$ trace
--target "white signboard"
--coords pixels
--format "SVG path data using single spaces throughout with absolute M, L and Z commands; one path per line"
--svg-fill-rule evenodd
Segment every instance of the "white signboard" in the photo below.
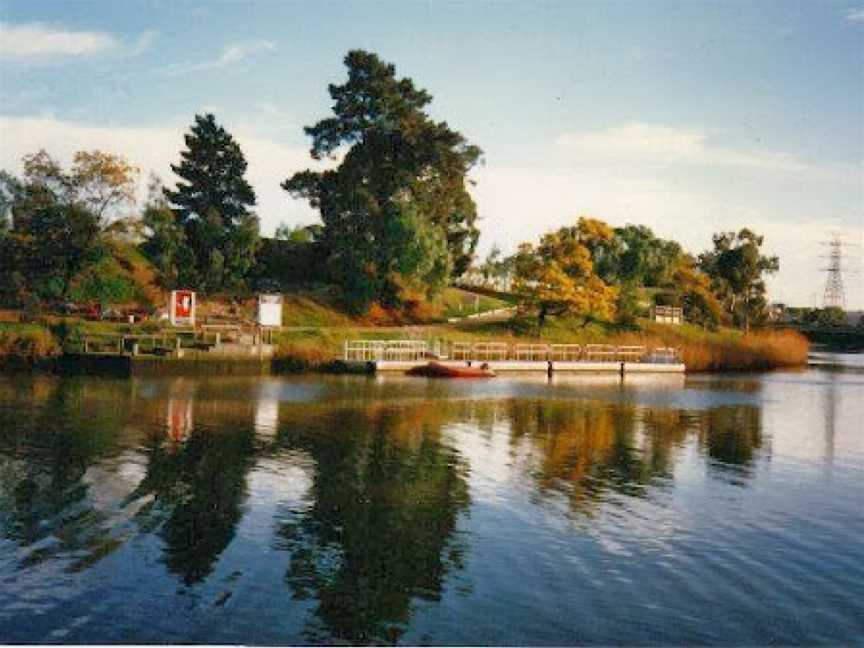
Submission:
M 258 325 L 266 327 L 281 327 L 282 323 L 282 314 L 283 298 L 281 294 L 261 294 L 258 298 Z
M 173 290 L 170 297 L 169 311 L 171 324 L 175 326 L 182 325 L 194 326 L 195 321 L 196 299 L 196 295 L 194 291 L 186 290 Z

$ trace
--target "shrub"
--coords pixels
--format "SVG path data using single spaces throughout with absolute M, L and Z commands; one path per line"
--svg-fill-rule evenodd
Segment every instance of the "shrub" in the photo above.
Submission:
M 13 366 L 22 365 L 32 365 L 59 354 L 61 349 L 56 340 L 47 329 L 39 328 L 28 328 L 20 331 L 0 331 L 0 364 Z

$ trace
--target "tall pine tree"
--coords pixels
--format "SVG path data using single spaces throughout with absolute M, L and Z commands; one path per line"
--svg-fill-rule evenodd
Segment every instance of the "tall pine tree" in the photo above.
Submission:
M 180 165 L 172 165 L 173 172 L 182 179 L 174 190 L 164 189 L 165 196 L 171 204 L 178 224 L 183 228 L 189 260 L 178 267 L 178 284 L 209 292 L 242 287 L 253 264 L 259 241 L 259 225 L 257 216 L 250 210 L 256 203 L 255 193 L 244 177 L 247 163 L 239 146 L 230 133 L 217 123 L 213 114 L 196 115 L 190 132 L 185 136 L 186 150 L 182 151 Z

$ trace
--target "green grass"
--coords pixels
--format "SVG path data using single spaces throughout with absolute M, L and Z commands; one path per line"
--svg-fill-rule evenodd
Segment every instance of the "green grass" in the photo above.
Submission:
M 342 327 L 354 325 L 358 322 L 338 309 L 326 295 L 320 294 L 288 294 L 284 295 L 283 312 L 283 327 Z
M 510 303 L 504 300 L 454 287 L 445 288 L 437 299 L 433 301 L 433 306 L 438 306 L 442 311 L 442 315 L 444 319 L 464 317 L 476 313 L 482 313 L 509 307 Z

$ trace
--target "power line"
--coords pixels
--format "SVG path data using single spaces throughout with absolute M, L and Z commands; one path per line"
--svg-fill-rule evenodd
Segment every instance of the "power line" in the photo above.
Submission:
M 828 260 L 828 267 L 820 269 L 827 274 L 822 300 L 823 308 L 836 307 L 846 310 L 846 299 L 843 278 L 844 267 L 843 262 L 843 249 L 855 244 L 844 241 L 840 234 L 835 233 L 830 241 L 821 241 L 820 244 L 828 247 L 828 254 L 820 257 Z

